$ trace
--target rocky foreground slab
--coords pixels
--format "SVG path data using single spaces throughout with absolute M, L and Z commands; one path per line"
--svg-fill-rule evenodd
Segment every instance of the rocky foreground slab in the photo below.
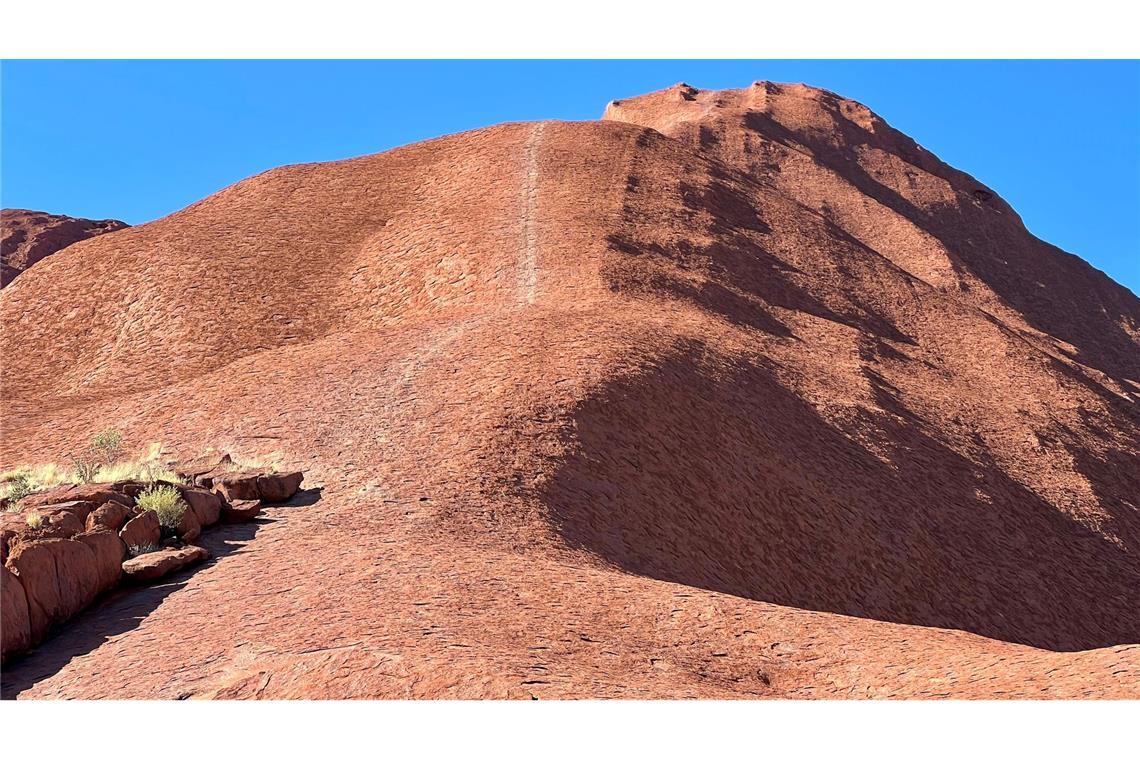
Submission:
M 300 472 L 280 474 L 220 470 L 210 473 L 211 488 L 186 483 L 164 484 L 176 489 L 185 507 L 177 523 L 164 527 L 156 512 L 136 505 L 136 497 L 155 484 L 136 481 L 64 486 L 23 498 L 15 510 L 0 513 L 0 558 L 3 562 L 2 587 L 3 602 L 2 653 L 5 660 L 35 646 L 57 628 L 121 582 L 148 583 L 209 558 L 207 549 L 193 544 L 206 529 L 220 522 L 232 523 L 252 520 L 260 513 L 262 502 L 285 502 L 297 492 L 304 477 Z M 233 500 L 228 495 L 236 491 L 253 498 Z

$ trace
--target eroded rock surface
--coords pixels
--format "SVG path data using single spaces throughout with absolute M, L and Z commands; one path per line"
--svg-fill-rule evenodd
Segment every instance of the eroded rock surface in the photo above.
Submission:
M 127 547 L 114 531 L 104 529 L 88 531 L 77 535 L 73 539 L 88 547 L 94 555 L 97 581 L 96 594 L 100 594 L 110 590 L 118 584 L 122 574 L 122 564 L 127 552 Z
M 250 458 L 268 457 L 325 489 L 308 506 L 264 506 L 257 522 L 218 529 L 244 535 L 242 548 L 193 574 L 135 627 L 75 657 L 84 642 L 66 631 L 4 677 L 6 691 L 22 697 L 313 698 L 370 697 L 1140 697 L 1140 423 L 1140 301 L 1084 262 L 1033 237 L 995 191 L 943 163 L 861 105 L 815 88 L 762 84 L 720 93 L 681 86 L 614 104 L 601 122 L 505 124 L 346 161 L 285 167 L 253 177 L 156 222 L 87 241 L 26 274 L 0 297 L 6 363 L 0 463 L 57 459 L 115 418 L 133 440 L 158 440 L 187 457 L 216 446 Z M 111 604 L 94 625 L 124 613 Z M 238 497 L 262 499 L 255 483 Z
M 1 209 L 0 217 L 0 287 L 6 287 L 16 276 L 41 260 L 68 246 L 95 236 L 125 228 L 127 224 L 117 220 L 90 220 L 21 209 Z

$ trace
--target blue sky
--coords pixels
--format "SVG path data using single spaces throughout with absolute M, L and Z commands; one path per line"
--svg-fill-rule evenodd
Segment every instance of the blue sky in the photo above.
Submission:
M 598 118 L 607 100 L 636 95 L 683 81 L 701 88 L 742 87 L 757 79 L 814 84 L 860 101 L 951 164 L 970 173 L 1006 197 L 1036 235 L 1081 256 L 1135 292 L 1140 292 L 1140 62 L 1088 61 L 977 62 L 965 61 L 262 61 L 4 61 L 0 70 L 0 204 L 138 224 L 166 215 L 247 176 L 282 164 L 336 159 L 381 151 L 398 145 L 504 121 Z

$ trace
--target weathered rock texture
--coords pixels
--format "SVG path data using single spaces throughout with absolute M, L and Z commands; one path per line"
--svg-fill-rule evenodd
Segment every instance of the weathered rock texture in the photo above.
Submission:
M 1 209 L 0 214 L 0 287 L 6 287 L 16 276 L 41 260 L 65 248 L 83 240 L 127 227 L 126 223 L 116 220 L 90 220 L 21 209 Z
M 187 546 L 179 548 L 166 548 L 131 558 L 122 564 L 122 570 L 128 579 L 135 582 L 146 582 L 155 580 L 192 564 L 203 561 L 209 557 L 208 550 L 198 546 Z
M 188 457 L 213 445 L 250 457 L 273 454 L 327 488 L 312 507 L 269 508 L 255 539 L 192 577 L 133 628 L 86 652 L 66 637 L 5 675 L 7 693 L 27 697 L 1140 697 L 1140 425 L 1140 300 L 1083 262 L 1033 237 L 994 191 L 944 164 L 860 105 L 812 87 L 761 84 L 739 91 L 705 92 L 683 86 L 610 105 L 603 122 L 507 124 L 336 163 L 284 167 L 246 180 L 164 219 L 84 244 L 23 275 L 0 299 L 7 360 L 1 462 L 56 457 L 114 420 L 135 440 L 161 440 Z

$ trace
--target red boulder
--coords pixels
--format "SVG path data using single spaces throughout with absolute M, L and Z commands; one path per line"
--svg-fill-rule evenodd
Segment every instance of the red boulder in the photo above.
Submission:
M 7 660 L 11 654 L 28 649 L 32 644 L 27 598 L 21 580 L 6 567 L 0 565 L 0 660 Z
M 197 518 L 200 525 L 204 528 L 219 522 L 222 503 L 222 497 L 218 494 L 201 488 L 185 486 L 180 488 L 182 497 Z
M 91 550 L 95 557 L 97 569 L 97 593 L 102 593 L 116 586 L 120 579 L 122 572 L 122 564 L 126 551 L 126 547 L 115 532 L 103 529 L 78 534 L 74 539 L 87 546 Z
M 154 546 L 159 544 L 161 537 L 161 527 L 157 514 L 148 510 L 129 520 L 120 531 L 119 536 L 128 549 L 135 547 Z
M 201 532 L 201 526 L 194 511 L 190 508 L 186 508 L 176 529 L 177 535 L 184 541 L 188 543 L 192 542 L 200 536 Z
M 122 564 L 122 570 L 127 579 L 137 582 L 145 582 L 155 580 L 192 564 L 208 559 L 209 553 L 206 549 L 196 546 L 186 546 L 181 548 L 168 548 L 140 555 L 128 560 Z
M 115 502 L 108 502 L 103 504 L 90 513 L 86 522 L 86 529 L 90 531 L 100 528 L 104 528 L 118 532 L 132 516 L 132 511 L 127 507 Z
M 292 473 L 261 475 L 257 479 L 257 487 L 261 500 L 267 503 L 288 501 L 299 489 L 304 476 L 301 472 L 290 472 Z
M 257 517 L 261 511 L 261 503 L 257 500 L 238 500 L 224 503 L 221 514 L 223 522 L 230 523 L 234 523 L 247 522 Z
M 27 598 L 31 639 L 36 642 L 41 640 L 52 626 L 68 619 L 88 605 L 99 591 L 99 572 L 98 563 L 92 550 L 82 542 L 66 539 L 43 540 L 22 541 L 13 549 L 7 565 L 19 578 Z

